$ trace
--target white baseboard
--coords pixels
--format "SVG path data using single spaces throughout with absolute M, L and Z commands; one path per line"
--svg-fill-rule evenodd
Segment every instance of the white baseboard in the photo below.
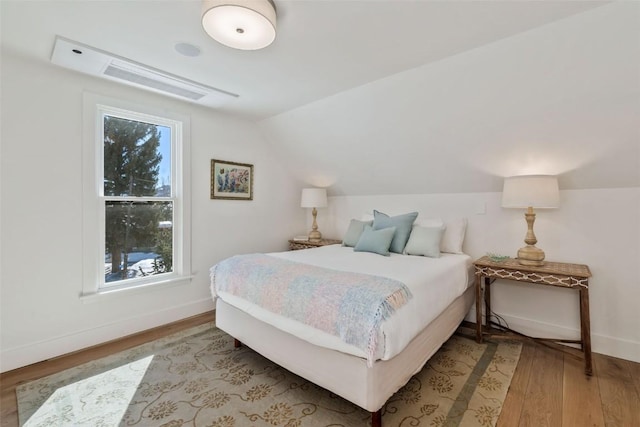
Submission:
M 505 314 L 499 313 L 500 316 L 506 320 L 510 328 L 527 335 L 533 336 L 556 337 L 560 339 L 580 339 L 580 330 L 563 326 L 552 324 Z M 640 342 L 599 334 L 592 331 L 591 335 L 592 347 L 592 352 L 603 354 L 640 363 Z M 476 322 L 475 307 L 473 307 L 465 319 L 471 322 Z
M 139 314 L 102 325 L 98 327 L 87 329 L 8 349 L 1 349 L 0 354 L 0 372 L 4 372 L 32 364 L 116 339 L 140 332 L 213 310 L 215 305 L 210 297 L 196 301 L 152 312 Z

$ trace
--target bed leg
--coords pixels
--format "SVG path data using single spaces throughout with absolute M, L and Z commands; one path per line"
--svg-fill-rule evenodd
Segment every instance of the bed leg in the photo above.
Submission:
M 382 425 L 382 409 L 377 410 L 379 411 L 373 412 L 371 414 L 371 426 L 374 427 L 381 427 Z
M 234 348 L 241 348 L 242 346 L 242 342 L 237 339 L 234 338 Z

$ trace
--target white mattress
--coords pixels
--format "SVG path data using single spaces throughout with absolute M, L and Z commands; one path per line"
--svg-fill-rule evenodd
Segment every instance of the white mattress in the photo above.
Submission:
M 433 258 L 395 254 L 386 257 L 366 252 L 354 252 L 353 248 L 331 245 L 312 249 L 274 253 L 269 254 L 281 258 L 322 267 L 387 277 L 403 282 L 413 294 L 413 298 L 390 318 L 382 322 L 375 359 L 389 360 L 402 351 L 414 337 L 441 313 L 450 304 L 466 290 L 472 280 L 470 272 L 473 260 L 466 254 L 442 254 L 440 258 Z M 273 313 L 245 300 L 223 292 L 217 294 L 212 288 L 212 294 L 216 297 L 264 322 L 313 344 L 360 357 L 366 357 L 365 352 L 354 346 L 344 343 L 339 338 L 301 323 Z

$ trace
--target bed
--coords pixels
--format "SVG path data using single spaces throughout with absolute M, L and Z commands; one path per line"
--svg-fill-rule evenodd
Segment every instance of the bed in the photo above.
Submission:
M 387 400 L 414 375 L 455 331 L 469 310 L 474 300 L 471 269 L 472 261 L 468 255 L 443 253 L 439 258 L 393 254 L 387 257 L 367 252 L 356 252 L 350 247 L 331 245 L 318 248 L 268 254 L 268 256 L 282 260 L 329 269 L 391 278 L 407 285 L 412 297 L 389 317 L 381 321 L 375 351 L 371 354 L 332 335 L 270 311 L 229 292 L 215 289 L 215 265 L 212 269 L 212 292 L 216 301 L 216 325 L 235 339 L 290 371 L 346 399 L 372 413 L 372 426 L 381 426 L 381 409 Z

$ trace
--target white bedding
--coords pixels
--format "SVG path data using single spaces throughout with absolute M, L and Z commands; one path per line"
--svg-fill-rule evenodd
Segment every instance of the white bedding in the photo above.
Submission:
M 354 252 L 353 248 L 332 245 L 312 249 L 274 253 L 269 255 L 331 269 L 382 276 L 398 280 L 407 285 L 413 294 L 413 298 L 390 318 L 382 323 L 379 338 L 376 359 L 389 360 L 402 351 L 411 340 L 469 287 L 472 259 L 466 254 L 443 254 L 437 259 L 425 257 L 394 254 L 388 257 L 366 252 Z M 367 357 L 362 350 L 342 342 L 339 338 L 298 322 L 270 312 L 245 300 L 224 292 L 216 293 L 213 288 L 211 293 L 229 304 L 264 322 L 313 344 L 360 357 Z

